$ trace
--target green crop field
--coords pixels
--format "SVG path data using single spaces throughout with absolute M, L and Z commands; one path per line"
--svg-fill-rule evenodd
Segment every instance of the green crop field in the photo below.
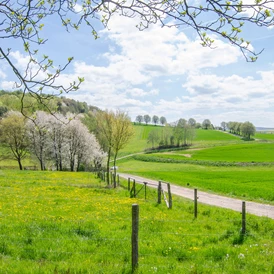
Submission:
M 138 203 L 140 208 L 139 233 L 139 267 L 137 273 L 159 273 L 163 274 L 192 273 L 242 273 L 246 274 L 273 273 L 274 269 L 273 259 L 274 251 L 274 220 L 247 215 L 247 232 L 244 236 L 240 234 L 241 224 L 241 214 L 232 211 L 209 206 L 199 205 L 198 218 L 193 219 L 193 202 L 173 196 L 173 209 L 168 209 L 164 203 L 159 205 L 155 203 L 156 191 L 150 190 L 146 201 L 142 191 L 138 198 L 131 199 L 127 190 L 122 187 L 115 189 L 109 188 L 89 173 L 22 171 L 5 171 L 0 171 L 0 273 L 34 273 L 90 273 L 94 274 L 131 273 L 131 205 Z M 122 185 L 127 183 L 122 181 Z
M 198 149 L 188 149 L 184 150 L 165 153 L 158 153 L 148 154 L 151 156 L 160 157 L 168 159 L 187 160 L 199 160 L 218 161 L 241 162 L 274 162 L 274 143 L 249 143 L 247 144 L 237 144 L 222 146 L 213 147 Z
M 272 140 L 273 142 L 274 138 L 274 132 L 272 133 L 261 133 L 259 132 L 255 134 L 255 138 L 257 139 L 266 140 Z
M 241 139 L 239 138 L 241 137 L 235 136 L 226 132 L 213 130 L 209 130 L 197 129 L 196 132 L 196 136 L 195 141 L 234 141 Z

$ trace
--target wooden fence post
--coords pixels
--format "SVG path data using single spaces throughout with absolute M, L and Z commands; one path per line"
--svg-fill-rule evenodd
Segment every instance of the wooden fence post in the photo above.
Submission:
M 242 203 L 242 226 L 241 233 L 243 236 L 246 232 L 246 204 L 244 200 Z
M 161 204 L 161 189 L 162 189 L 161 185 L 161 181 L 159 181 L 158 186 L 158 204 Z
M 136 182 L 134 178 L 133 180 L 133 196 L 135 199 L 136 195 Z
M 145 199 L 146 201 L 147 193 L 147 182 L 144 182 L 145 190 Z
M 137 204 L 133 204 L 132 207 L 132 274 L 137 269 L 138 265 L 138 241 L 139 223 L 139 205 Z
M 197 199 L 198 201 L 197 193 L 197 189 L 194 189 L 194 218 L 197 218 L 198 210 L 198 202 Z
M 130 178 L 128 178 L 128 191 L 130 191 Z
M 118 173 L 117 175 L 117 181 L 118 187 L 120 184 L 120 178 Z
M 112 175 L 113 181 L 112 179 L 114 186 L 115 189 L 117 187 L 116 180 L 116 174 L 115 173 L 117 171 L 114 171 L 114 172 Z
M 172 197 L 170 183 L 167 184 L 168 194 L 168 199 L 169 209 L 172 209 Z

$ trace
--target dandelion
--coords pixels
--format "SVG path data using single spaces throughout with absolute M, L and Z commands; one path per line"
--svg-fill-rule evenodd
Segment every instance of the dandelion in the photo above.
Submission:
M 239 259 L 241 259 L 245 258 L 245 255 L 242 253 L 241 252 L 238 256 Z

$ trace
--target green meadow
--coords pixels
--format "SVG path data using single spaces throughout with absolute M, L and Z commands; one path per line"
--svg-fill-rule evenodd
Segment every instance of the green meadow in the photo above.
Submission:
M 139 232 L 139 267 L 135 273 L 219 273 L 273 273 L 274 269 L 273 259 L 274 243 L 274 220 L 247 215 L 247 232 L 245 236 L 240 234 L 241 224 L 241 214 L 232 211 L 203 205 L 198 205 L 198 219 L 193 219 L 193 202 L 179 197 L 173 197 L 173 209 L 169 210 L 164 203 L 156 204 L 156 192 L 149 189 L 146 201 L 142 191 L 138 198 L 131 199 L 125 187 L 127 181 L 121 181 L 121 186 L 116 189 L 109 188 L 91 173 L 50 172 L 30 171 L 13 171 L 5 170 L 0 172 L 0 273 L 123 273 L 131 273 L 131 216 L 132 204 L 139 204 L 140 209 Z
M 274 153 L 270 153 L 274 150 L 274 143 L 249 143 L 247 144 L 240 144 L 224 145 L 220 146 L 197 149 L 187 149 L 178 151 L 161 153 L 157 153 L 149 154 L 149 156 L 162 157 L 162 158 L 182 160 L 190 160 L 194 161 L 199 160 L 218 161 L 239 162 L 258 162 L 256 163 L 265 162 L 274 162 Z

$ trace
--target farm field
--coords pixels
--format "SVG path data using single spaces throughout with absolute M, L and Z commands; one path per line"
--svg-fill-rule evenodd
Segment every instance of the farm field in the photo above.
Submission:
M 131 205 L 138 202 L 140 209 L 139 252 L 139 273 L 221 273 L 273 273 L 274 269 L 273 259 L 274 245 L 274 220 L 247 215 L 247 235 L 240 236 L 241 220 L 239 213 L 214 207 L 199 205 L 199 214 L 197 219 L 193 219 L 193 202 L 177 197 L 173 197 L 173 210 L 168 210 L 164 203 L 159 205 L 155 203 L 156 194 L 153 190 L 149 191 L 147 201 L 142 196 L 131 199 L 127 190 L 122 187 L 116 189 L 106 188 L 105 183 L 95 178 L 93 174 L 86 173 L 25 171 L 0 171 L 0 273 L 131 273 Z M 122 181 L 122 185 L 127 183 Z
M 274 143 L 251 143 L 247 144 L 240 144 L 226 145 L 206 148 L 196 149 L 186 149 L 184 150 L 165 153 L 159 153 L 149 154 L 150 158 L 152 156 L 165 158 L 169 159 L 188 160 L 200 160 L 217 161 L 240 162 L 251 162 L 255 163 L 264 162 L 274 162 L 274 153 L 272 153 L 274 150 Z

